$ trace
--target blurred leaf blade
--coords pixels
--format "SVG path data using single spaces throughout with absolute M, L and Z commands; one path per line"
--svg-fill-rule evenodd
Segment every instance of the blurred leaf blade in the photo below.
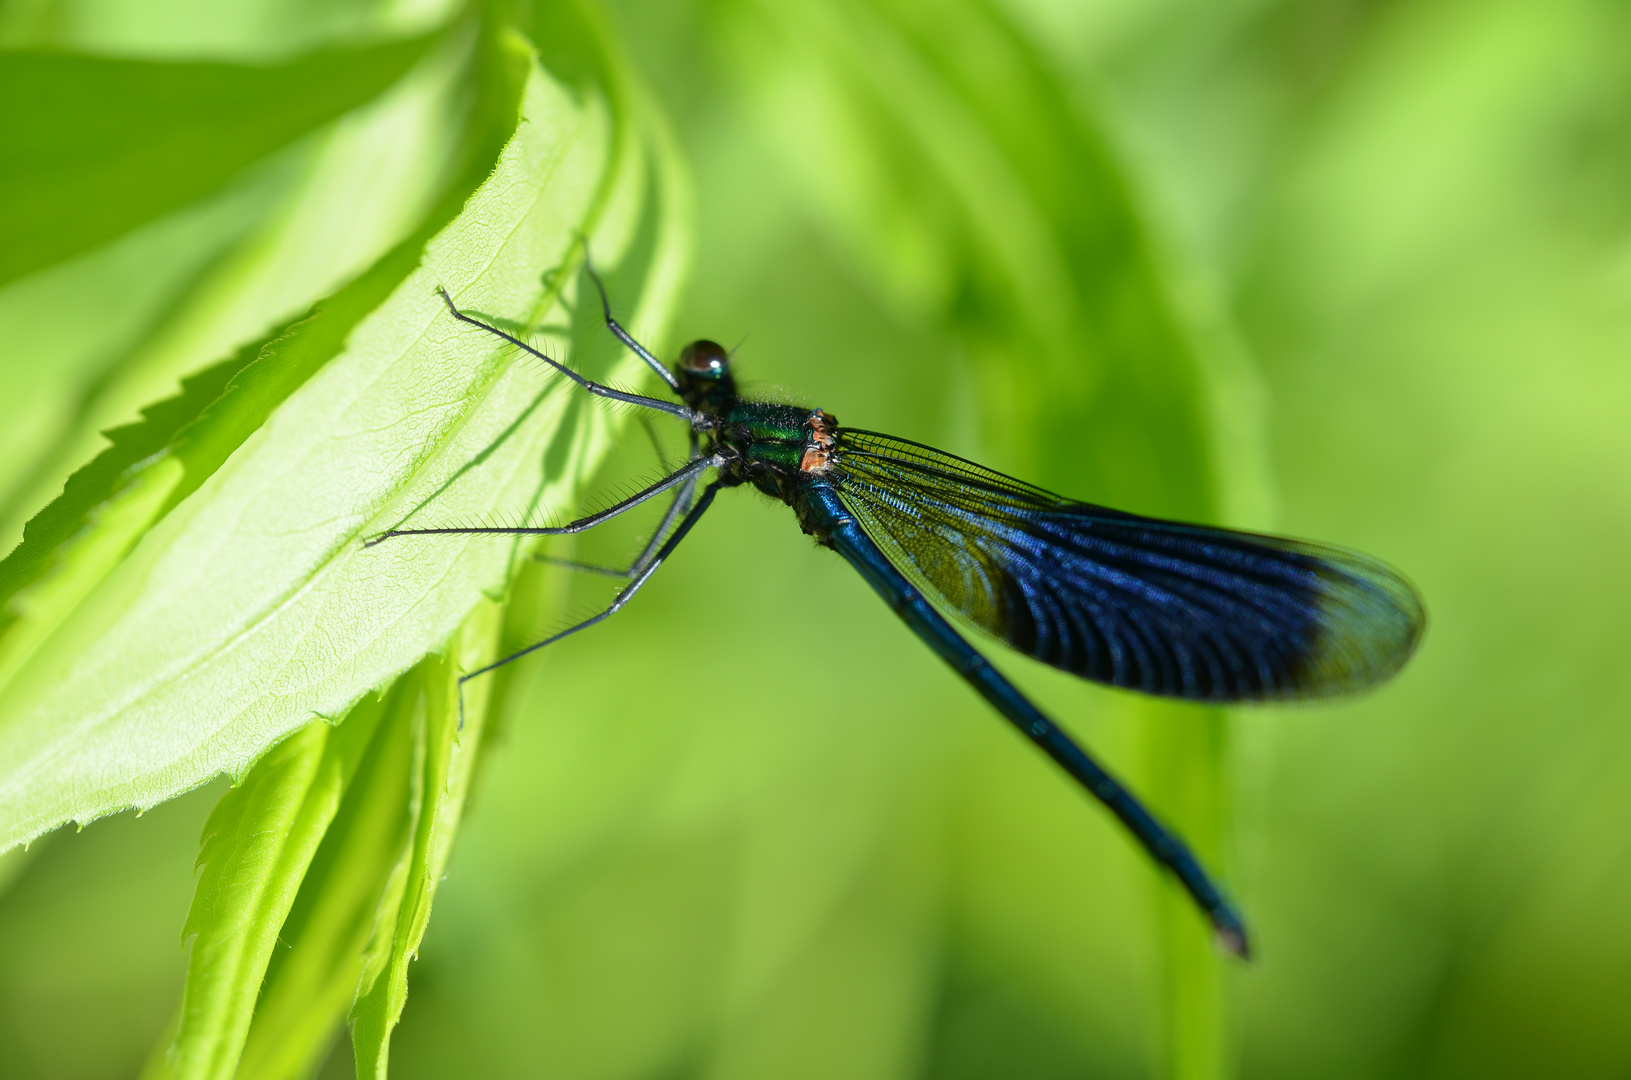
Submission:
M 889 294 L 952 319 L 986 372 L 988 438 L 1016 458 L 1009 468 L 1085 498 L 1165 516 L 1213 520 L 1218 510 L 1205 363 L 1122 158 L 1010 21 L 984 2 L 929 5 L 900 0 L 883 6 L 815 3 L 745 5 L 733 30 L 742 69 L 755 78 L 753 99 L 771 109 L 762 119 L 824 220 Z M 933 247 L 907 265 L 900 264 L 901 230 Z M 821 87 L 819 96 L 803 85 L 777 86 L 793 78 Z M 841 160 L 841 168 L 821 169 L 822 160 Z
M 762 123 L 833 238 L 902 310 L 953 325 L 979 370 L 981 424 L 1003 467 L 1073 496 L 1163 517 L 1216 522 L 1226 508 L 1260 504 L 1267 485 L 1260 458 L 1238 447 L 1256 445 L 1261 417 L 1225 417 L 1224 408 L 1249 398 L 1250 366 L 1216 325 L 1204 324 L 1164 236 L 1140 197 L 1139 180 L 1098 119 L 1067 89 L 1038 49 L 992 4 L 881 3 L 739 4 L 733 49 Z M 1121 721 L 1106 747 L 1157 811 L 1174 823 L 1226 884 L 1230 808 L 1227 728 L 1218 713 L 1128 702 L 1109 711 Z M 1163 1004 L 1153 1056 L 1175 1077 L 1210 1077 L 1226 1072 L 1229 1036 L 1225 984 L 1202 921 L 1163 879 L 1148 928 L 1163 942 L 1165 961 L 1154 982 Z
M 214 192 L 249 164 L 373 97 L 398 80 L 423 55 L 434 37 L 421 37 L 377 46 L 321 52 L 282 64 L 254 67 L 213 63 L 171 63 L 25 51 L 0 52 L 0 100 L 33 103 L 0 112 L 0 283 L 88 250 L 162 214 Z

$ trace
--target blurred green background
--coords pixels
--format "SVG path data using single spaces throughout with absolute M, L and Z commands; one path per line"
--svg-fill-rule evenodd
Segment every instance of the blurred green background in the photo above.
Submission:
M 508 707 L 438 898 L 392 1058 L 397 1076 L 705 1077 L 1625 1076 L 1631 1069 L 1631 675 L 1631 220 L 1631 11 L 1606 1 L 1008 0 L 1005 6 L 616 0 L 606 18 L 675 125 L 696 177 L 699 256 L 674 344 L 704 334 L 732 346 L 748 383 L 1088 498 L 1339 542 L 1388 558 L 1423 589 L 1432 620 L 1421 654 L 1394 684 L 1355 703 L 1231 713 L 1152 708 L 1017 662 L 1004 665 L 1210 849 L 1255 926 L 1260 959 L 1209 974 L 1184 965 L 1169 894 L 1120 833 L 941 668 L 838 560 L 801 537 L 787 511 L 746 493 L 727 498 L 619 619 L 512 672 Z M 0 858 L 0 1074 L 112 1078 L 136 1073 L 174 1005 L 197 835 L 221 783 L 147 813 L 114 818 Z M 414 21 L 412 6 L 17 0 L 0 6 L 0 42 L 145 56 L 259 60 Z M 7 327 L 58 309 L 141 324 L 216 260 L 247 259 L 278 182 L 275 161 L 223 203 L 201 241 L 174 222 L 168 263 L 109 268 L 99 291 L 54 295 L 44 273 L 0 290 Z M 83 452 L 57 444 L 72 417 L 119 410 L 117 350 L 87 345 L 51 385 L 35 369 L 50 346 L 12 335 L 3 346 L 8 412 L 38 427 L 9 431 L 8 528 L 41 505 Z M 1004 139 L 1042 222 L 1062 223 L 1066 315 L 1027 315 L 1025 233 L 988 151 Z M 1188 343 L 1118 300 L 1151 284 L 1122 267 L 1096 212 L 1120 204 L 1143 229 L 1139 257 Z M 1130 377 L 1117 343 L 1153 342 L 1152 353 L 1198 356 L 1189 376 Z M 634 430 L 591 490 L 652 472 L 651 450 Z M 637 544 L 637 524 L 584 541 L 584 556 L 617 560 Z M 548 578 L 568 612 L 591 609 L 602 589 Z M 953 115 L 915 74 L 975 87 Z M 350 1075 L 343 1041 L 322 1075 Z

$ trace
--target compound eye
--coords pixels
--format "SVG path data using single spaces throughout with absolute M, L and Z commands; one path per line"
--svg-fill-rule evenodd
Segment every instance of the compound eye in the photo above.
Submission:
M 680 365 L 687 373 L 707 378 L 718 379 L 722 378 L 728 373 L 729 365 L 728 354 L 722 345 L 704 338 L 685 346 L 680 355 Z

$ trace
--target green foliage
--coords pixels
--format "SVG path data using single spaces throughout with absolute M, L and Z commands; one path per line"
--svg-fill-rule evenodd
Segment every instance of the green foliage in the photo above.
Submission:
M 223 798 L 205 827 L 196 895 L 184 933 L 192 939 L 185 1005 L 161 1074 L 189 1077 L 231 1076 L 235 1072 L 260 989 L 260 978 L 316 849 L 333 818 L 339 799 L 374 731 L 365 709 L 363 715 L 335 730 L 319 720 L 274 748 L 246 780 Z
M 0 284 L 90 249 L 138 225 L 217 191 L 247 165 L 381 93 L 425 53 L 426 39 L 416 39 L 366 48 L 334 50 L 271 66 L 140 61 L 42 52 L 0 53 L 0 99 L 30 106 L 5 109 L 0 125 Z
M 0 620 L 0 834 L 13 841 L 130 806 L 156 808 L 0 855 L 0 1070 L 9 1075 L 373 1076 L 997 1076 L 1618 1075 L 1631 1058 L 1619 1019 L 1631 989 L 1624 707 L 1628 287 L 1625 15 L 1604 2 L 1368 5 L 1319 0 L 1147 4 L 956 0 L 568 0 L 410 13 L 347 3 L 57 0 L 0 5 L 6 101 L 60 79 L 61 113 L 1 117 L 1 179 L 47 201 L 0 259 L 32 259 L 1 292 L 0 444 Z M 607 336 L 576 274 L 583 232 L 637 336 L 669 345 L 694 214 L 702 243 L 679 330 L 728 342 L 749 385 L 1125 508 L 1282 529 L 1375 551 L 1417 577 L 1434 615 L 1423 653 L 1397 684 L 1357 704 L 1233 714 L 1140 702 L 994 656 L 1194 839 L 1242 899 L 1262 953 L 1250 968 L 1221 964 L 1189 907 L 1103 816 L 988 714 L 780 509 L 733 492 L 615 623 L 466 686 L 462 729 L 456 675 L 606 602 L 607 583 L 564 575 L 508 541 L 359 544 L 387 525 L 562 515 L 655 471 L 645 435 L 445 317 L 433 286 L 613 381 L 645 375 Z M 650 521 L 622 521 L 550 552 L 614 564 L 637 548 Z M 102 153 L 105 173 L 54 162 L 21 142 L 23 129 Z M 115 76 L 162 88 L 215 80 L 163 109 Z M 135 156 L 217 132 L 150 168 Z M 679 148 L 700 173 L 694 209 Z M 656 425 L 670 459 L 685 435 Z
M 738 4 L 733 11 L 731 66 L 744 75 L 743 99 L 754 103 L 808 196 L 884 294 L 906 309 L 926 308 L 962 336 L 980 373 L 987 436 L 1017 472 L 1104 502 L 1168 516 L 1214 518 L 1221 500 L 1214 470 L 1207 358 L 1179 307 L 1177 290 L 1122 163 L 1091 116 L 1074 107 L 1068 89 L 1010 19 L 983 2 L 900 3 L 793 3 Z
M 423 748 L 417 748 L 411 782 L 411 842 L 385 891 L 387 899 L 379 909 L 373 937 L 367 949 L 352 1018 L 358 1076 L 386 1077 L 390 1035 L 400 1018 L 408 996 L 408 961 L 415 958 L 429 922 L 432 898 L 443 875 L 477 757 L 486 702 L 460 699 L 459 673 L 479 665 L 490 653 L 479 636 L 477 646 L 425 672 L 427 694 L 421 719 Z M 496 613 L 489 609 L 480 613 L 488 627 L 497 629 Z M 473 687 L 470 696 L 484 698 L 488 684 Z
M 511 310 L 549 309 L 538 275 L 565 258 L 593 203 L 604 154 L 601 116 L 569 113 L 565 100 L 540 87 L 528 105 L 565 121 L 515 143 L 473 205 L 483 214 L 441 234 L 383 308 L 352 331 L 346 350 L 292 396 L 256 446 L 214 476 L 212 498 L 192 504 L 131 561 L 118 558 L 159 519 L 186 471 L 185 458 L 166 454 L 138 472 L 58 560 L 53 582 L 33 587 L 49 636 L 8 690 L 6 817 L 14 843 L 69 817 L 85 820 L 127 804 L 149 805 L 224 771 L 239 772 L 265 747 L 314 714 L 340 717 L 363 692 L 388 680 L 452 631 L 482 592 L 500 590 L 508 553 L 460 565 L 455 552 L 437 561 L 393 610 L 379 611 L 368 583 L 395 561 L 389 549 L 363 550 L 361 538 L 411 511 L 510 421 L 509 406 L 536 394 L 480 340 L 463 339 L 467 373 L 453 385 L 429 377 L 445 368 L 444 342 L 424 340 L 445 312 L 433 290 L 439 284 L 479 304 L 485 295 Z M 525 472 L 532 447 L 512 438 L 486 491 L 471 483 L 446 501 L 451 512 L 477 515 L 530 496 L 542 480 Z M 233 385 L 190 442 L 196 448 L 243 413 L 265 416 L 290 380 L 270 376 Z M 379 631 L 405 619 L 425 635 L 402 653 L 383 645 Z M 541 176 L 575 151 L 581 176 L 541 191 Z M 373 625 L 328 637 L 325 621 L 354 618 Z M 153 727 L 158 716 L 193 716 L 160 738 Z M 267 684 L 266 671 L 296 671 L 289 689 Z M 297 354 L 274 348 L 265 359 L 285 367 Z M 495 393 L 501 403 L 485 411 L 468 406 Z M 420 606 L 437 584 L 450 599 Z M 103 588 L 96 596 L 75 580 L 84 574 Z M 331 651 L 346 637 L 373 645 Z M 346 672 L 328 687 L 324 671 Z
M 438 287 L 479 309 L 520 314 L 519 330 L 564 326 L 585 241 L 604 265 L 645 281 L 637 319 L 655 329 L 672 305 L 686 257 L 683 182 L 661 128 L 647 119 L 614 58 L 601 59 L 602 80 L 570 92 L 541 69 L 524 39 L 500 22 L 470 20 L 445 33 L 434 58 L 387 96 L 440 95 L 443 113 L 463 117 L 438 192 L 428 188 L 417 209 L 374 237 L 374 263 L 330 295 L 182 382 L 181 391 L 109 433 L 109 444 L 31 522 L 0 572 L 7 614 L 0 636 L 5 840 L 15 845 L 61 822 L 159 802 L 226 772 L 242 777 L 208 824 L 188 935 L 187 987 L 174 1031 L 149 1063 L 151 1076 L 304 1075 L 352 1001 L 360 1069 L 383 1076 L 390 1035 L 407 995 L 407 965 L 423 936 L 480 744 L 486 689 L 459 697 L 457 675 L 490 659 L 515 548 L 447 546 L 429 561 L 397 547 L 363 548 L 364 537 L 421 512 L 475 518 L 523 505 L 536 514 L 564 504 L 607 445 L 611 426 L 572 407 L 540 371 L 448 319 Z M 161 119 L 181 134 L 155 140 L 182 167 L 186 149 L 231 139 L 203 176 L 158 192 L 136 185 L 99 227 L 110 234 L 226 182 L 241 166 L 391 85 L 427 47 L 421 38 L 342 57 L 314 56 L 265 70 L 152 62 L 126 64 L 105 77 L 89 57 L 50 62 L 13 54 L 10 75 L 31 93 L 79 70 L 69 102 L 95 102 L 117 75 L 147 80 L 118 99 L 145 111 L 182 97 Z M 393 125 L 425 121 L 388 100 L 347 119 L 354 139 L 391 139 Z M 142 136 L 116 114 L 77 129 L 59 116 L 39 131 L 104 144 L 111 130 L 134 146 Z M 323 215 L 294 211 L 258 248 L 322 240 Z M 95 192 L 39 182 L 33 193 L 63 214 Z M 368 197 L 368 172 L 317 174 L 327 195 L 344 182 L 351 202 Z M 379 586 L 404 574 L 420 582 L 381 608 Z M 644 366 L 628 357 L 605 375 L 635 379 Z M 90 241 L 71 237 L 39 259 L 62 258 Z M 18 138 L 34 165 L 55 159 Z M 654 228 L 641 225 L 653 207 L 670 218 Z M 301 946 L 273 964 L 277 941 Z M 451 657 L 427 659 L 455 638 Z

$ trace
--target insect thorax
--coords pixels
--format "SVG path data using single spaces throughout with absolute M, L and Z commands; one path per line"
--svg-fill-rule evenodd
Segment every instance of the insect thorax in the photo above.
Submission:
M 738 402 L 724 417 L 718 436 L 720 445 L 739 454 L 738 477 L 768 493 L 790 503 L 794 492 L 808 482 L 811 476 L 825 471 L 836 436 L 836 420 L 824 411 L 776 403 Z

